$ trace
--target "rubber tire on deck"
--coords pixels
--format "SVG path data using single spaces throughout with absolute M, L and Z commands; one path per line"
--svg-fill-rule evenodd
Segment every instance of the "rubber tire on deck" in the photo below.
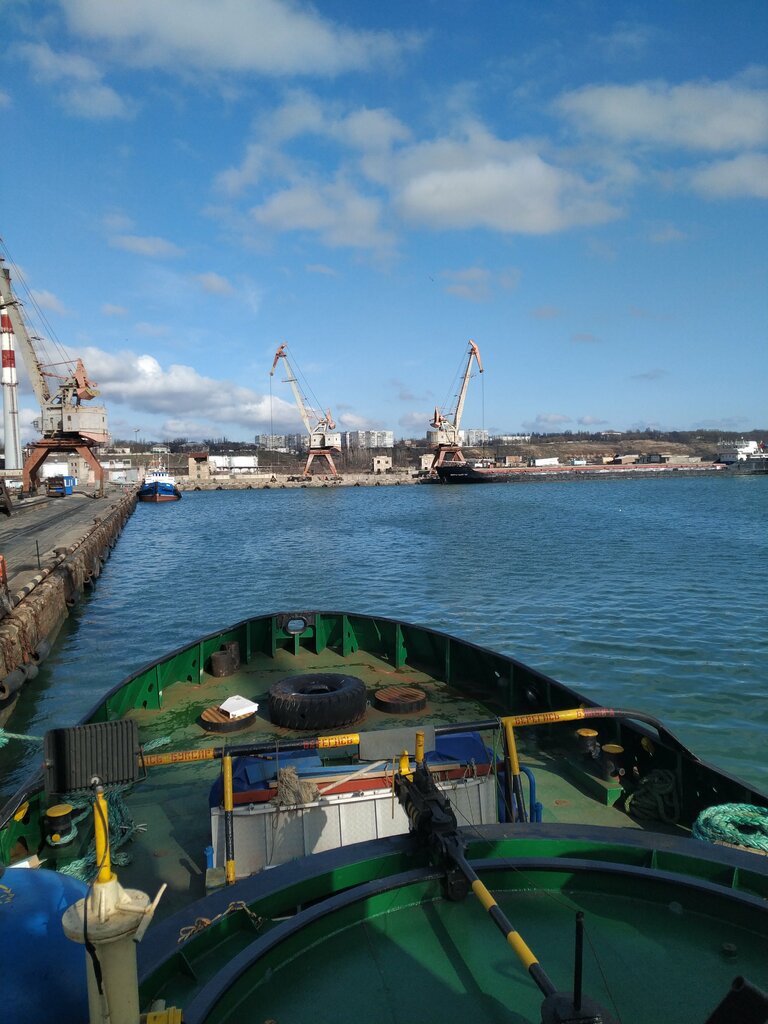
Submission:
M 367 704 L 367 695 L 364 683 L 356 677 L 330 673 L 312 673 L 304 675 L 283 678 L 271 687 L 269 693 L 270 718 L 274 724 L 290 729 L 319 731 L 347 725 L 357 722 L 365 715 Z

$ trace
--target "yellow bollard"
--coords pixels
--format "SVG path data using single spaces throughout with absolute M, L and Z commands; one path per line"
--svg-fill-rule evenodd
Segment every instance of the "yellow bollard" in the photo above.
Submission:
M 416 735 L 416 739 L 415 758 L 417 765 L 423 764 L 424 758 L 424 745 L 425 739 L 423 730 L 417 730 Z
M 403 750 L 400 756 L 399 767 L 399 774 L 412 780 L 412 773 L 410 770 L 410 758 L 407 750 Z
M 96 863 L 98 867 L 97 881 L 103 884 L 108 882 L 113 878 L 109 843 L 108 808 L 107 802 L 104 796 L 103 787 L 98 787 L 94 807 L 94 824 Z

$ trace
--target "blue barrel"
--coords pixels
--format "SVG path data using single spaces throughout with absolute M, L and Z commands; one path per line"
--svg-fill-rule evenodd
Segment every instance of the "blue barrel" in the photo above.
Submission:
M 47 869 L 7 868 L 0 876 L 0 989 L 2 993 L 3 1019 L 10 1021 L 40 1021 L 55 1018 L 58 1024 L 81 1024 L 89 1018 L 84 947 L 66 938 L 61 923 L 62 914 L 71 905 L 86 895 L 87 887 L 83 882 Z

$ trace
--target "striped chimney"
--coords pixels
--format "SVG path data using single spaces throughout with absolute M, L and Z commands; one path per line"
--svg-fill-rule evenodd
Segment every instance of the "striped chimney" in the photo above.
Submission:
M 18 470 L 22 468 L 17 392 L 18 382 L 15 355 L 15 342 L 12 324 L 6 307 L 3 302 L 0 306 L 0 326 L 2 357 L 2 379 L 5 464 L 5 470 Z

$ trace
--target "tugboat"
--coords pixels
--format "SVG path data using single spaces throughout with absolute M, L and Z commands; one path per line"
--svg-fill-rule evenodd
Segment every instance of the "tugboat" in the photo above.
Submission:
M 142 502 L 161 502 L 176 501 L 181 499 L 181 494 L 174 479 L 164 467 L 157 467 L 148 470 L 138 493 L 138 500 Z
M 180 1024 L 240 1024 L 244 1021 L 352 1024 L 413 1020 L 468 1024 L 764 1024 L 768 1011 L 768 795 L 698 758 L 660 721 L 637 709 L 606 707 L 515 659 L 420 625 L 355 613 L 299 610 L 258 615 L 190 642 L 132 674 L 102 697 L 80 725 L 50 730 L 44 738 L 40 770 L 0 811 L 0 963 L 6 1020 L 48 1020 L 52 1004 L 59 1024 L 83 1024 L 92 993 L 91 1022 Z M 212 706 L 240 734 L 214 746 L 202 714 Z M 80 968 L 66 960 L 68 937 L 81 955 Z

